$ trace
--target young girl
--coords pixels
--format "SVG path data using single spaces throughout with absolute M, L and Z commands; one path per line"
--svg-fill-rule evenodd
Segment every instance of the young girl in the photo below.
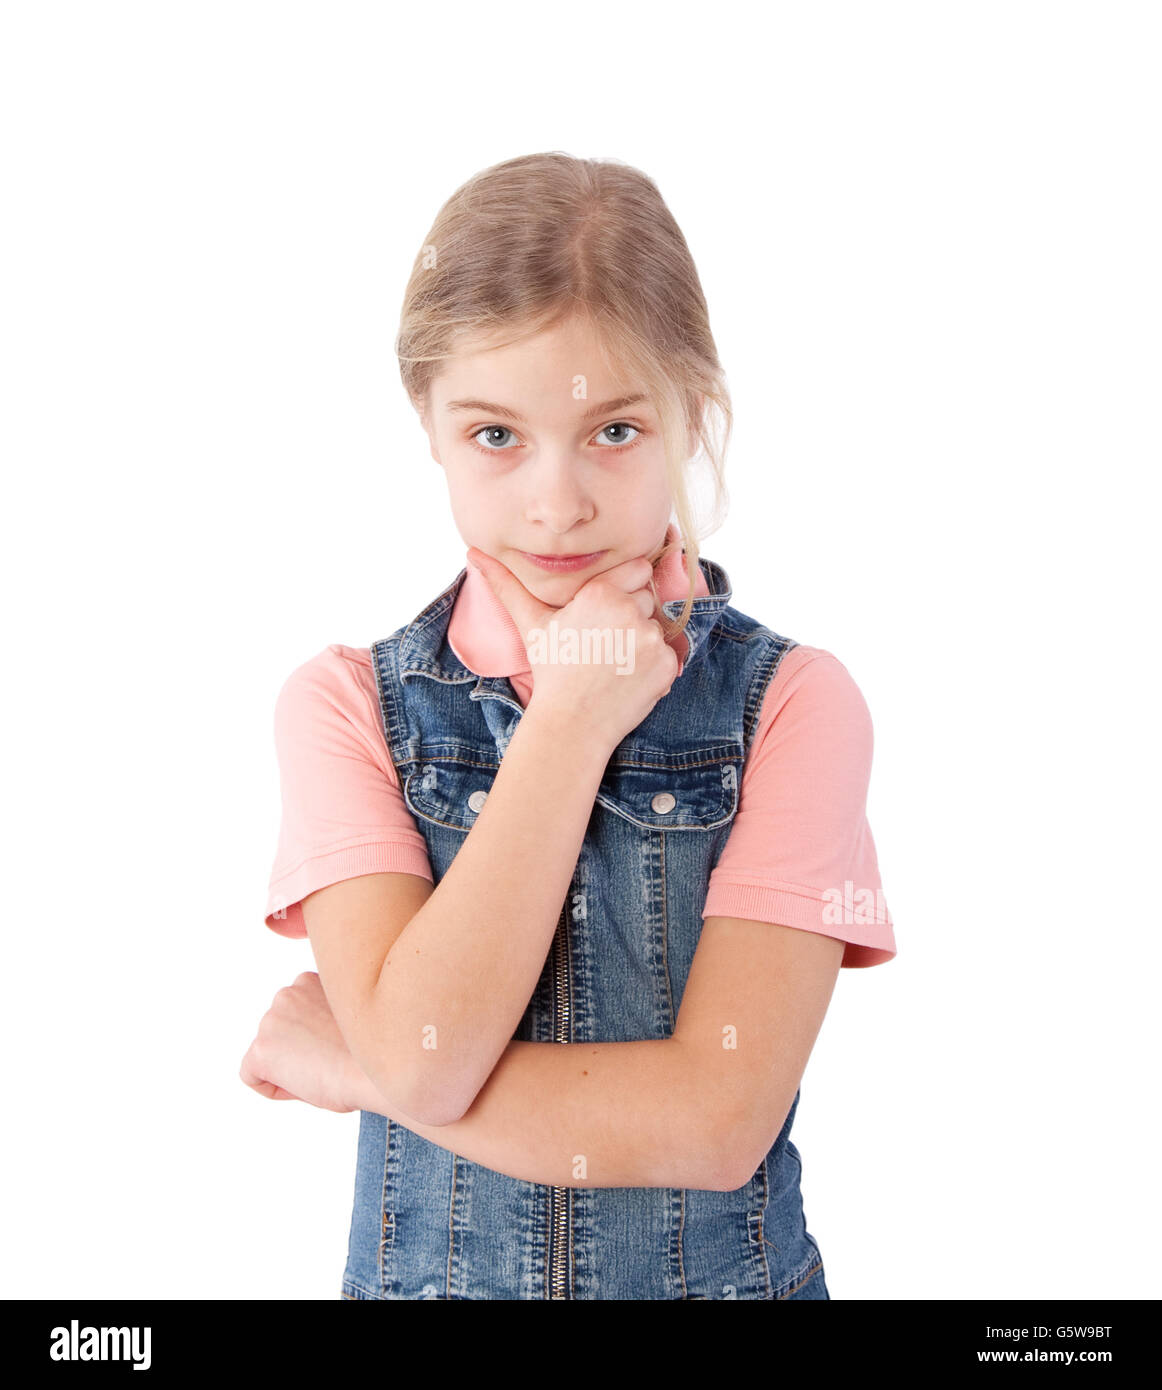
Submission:
M 700 447 L 711 464 L 719 502 L 731 411 L 698 277 L 682 234 L 652 181 L 627 165 L 547 153 L 510 160 L 475 176 L 442 207 L 407 286 L 397 344 L 403 379 L 445 478 L 468 565 L 420 614 L 366 650 L 332 645 L 292 673 L 279 695 L 275 723 L 285 811 L 265 924 L 286 937 L 309 937 L 317 967 L 278 994 L 242 1064 L 242 1078 L 263 1095 L 361 1114 L 353 1212 L 341 1294 L 347 1299 L 828 1299 L 819 1247 L 806 1228 L 792 1128 L 801 1077 L 841 968 L 878 965 L 896 954 L 865 810 L 873 734 L 861 693 L 834 655 L 789 640 L 734 607 L 727 571 L 698 554 L 687 473 Z

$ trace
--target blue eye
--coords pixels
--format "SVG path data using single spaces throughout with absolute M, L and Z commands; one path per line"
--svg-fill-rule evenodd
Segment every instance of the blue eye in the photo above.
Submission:
M 641 432 L 638 428 L 626 422 L 616 422 L 605 427 L 599 433 L 597 437 L 599 438 L 610 430 L 633 430 L 635 439 Z M 633 442 L 633 440 L 624 440 L 606 441 L 612 447 L 622 447 Z
M 632 448 L 644 433 L 642 429 L 627 422 L 614 422 L 601 429 L 595 438 L 599 440 L 606 436 L 602 447 L 614 450 Z M 496 425 L 489 425 L 479 429 L 469 436 L 472 443 L 483 452 L 506 452 L 509 446 L 501 440 L 497 441 L 496 436 L 513 436 L 513 432 L 507 427 Z M 608 439 L 608 432 L 616 430 L 633 431 L 633 438 L 612 440 Z M 479 443 L 481 435 L 489 437 L 489 443 Z
M 484 427 L 471 437 L 475 443 L 480 434 L 494 434 L 511 435 L 513 432 L 505 427 L 494 425 Z M 480 445 L 485 451 L 498 452 L 503 450 L 494 449 L 486 445 Z

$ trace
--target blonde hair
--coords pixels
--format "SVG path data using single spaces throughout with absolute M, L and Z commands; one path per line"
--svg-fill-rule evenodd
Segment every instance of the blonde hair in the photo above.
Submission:
M 404 388 L 423 419 L 429 415 L 431 386 L 440 362 L 454 355 L 466 335 L 502 347 L 579 316 L 593 327 L 606 364 L 643 388 L 659 416 L 666 471 L 680 537 L 650 556 L 655 566 L 671 548 L 685 547 L 688 590 L 683 609 L 675 620 L 659 619 L 668 638 L 685 628 L 695 593 L 700 538 L 719 526 L 726 507 L 724 460 L 732 426 L 732 408 L 696 268 L 681 231 L 654 182 L 640 171 L 617 160 L 580 159 L 555 151 L 522 156 L 488 167 L 464 183 L 441 207 L 417 258 L 405 291 L 396 346 Z M 700 447 L 711 468 L 714 507 L 704 531 L 697 530 L 687 479 L 687 465 Z

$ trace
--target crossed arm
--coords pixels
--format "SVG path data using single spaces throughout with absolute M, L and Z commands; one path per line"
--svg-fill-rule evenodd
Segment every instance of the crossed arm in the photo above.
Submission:
M 436 1144 L 509 1176 L 556 1186 L 657 1186 L 730 1190 L 747 1182 L 783 1126 L 828 1004 L 843 952 L 843 941 L 802 930 L 742 919 L 710 918 L 705 921 L 673 1035 L 665 1040 L 590 1044 L 563 1044 L 511 1041 L 464 1115 L 442 1125 L 422 1124 L 388 1101 L 351 1058 L 350 1097 L 358 1107 L 384 1114 Z M 736 1048 L 723 1048 L 724 1030 L 729 1026 Z
M 479 818 L 437 888 L 412 874 L 372 873 L 309 894 L 301 904 L 324 992 L 350 1056 L 344 1065 L 353 1105 L 382 1113 L 442 1147 L 513 1177 L 558 1186 L 738 1187 L 750 1177 L 785 1120 L 832 993 L 844 942 L 818 933 L 743 919 L 709 918 L 704 923 L 673 1034 L 665 1040 L 588 1044 L 531 1043 L 511 1040 L 543 967 L 608 754 L 539 719 L 530 706 L 516 729 Z M 423 1046 L 434 1029 L 438 1047 Z

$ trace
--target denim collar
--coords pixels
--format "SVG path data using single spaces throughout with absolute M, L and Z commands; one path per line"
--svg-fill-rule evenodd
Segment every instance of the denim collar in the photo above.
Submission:
M 461 683 L 475 679 L 478 692 L 511 693 L 508 677 L 484 677 L 470 670 L 455 654 L 446 638 L 451 612 L 468 570 L 462 569 L 456 579 L 406 627 L 400 640 L 398 652 L 400 676 L 419 674 L 447 683 Z M 685 632 L 689 649 L 681 671 L 683 675 L 696 659 L 733 594 L 728 574 L 718 563 L 701 556 L 699 562 L 710 593 L 694 597 Z M 662 603 L 662 610 L 671 618 L 680 615 L 685 599 L 675 599 Z

